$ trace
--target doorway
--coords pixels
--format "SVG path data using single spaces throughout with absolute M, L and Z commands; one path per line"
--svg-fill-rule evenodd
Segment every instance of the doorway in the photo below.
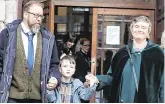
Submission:
M 80 47 L 79 40 L 83 38 L 85 38 L 89 40 L 91 43 L 92 35 L 92 23 L 93 9 L 88 7 L 82 7 L 66 6 L 56 6 L 55 8 L 54 15 L 55 13 L 54 28 L 54 33 L 56 37 L 57 44 L 58 50 L 60 51 L 62 47 L 65 43 L 67 40 L 69 34 L 69 37 L 72 33 L 72 37 L 74 37 L 77 39 L 74 42 L 75 46 L 74 44 L 73 54 L 76 54 L 76 52 L 80 51 Z M 59 56 L 60 54 L 60 52 L 59 52 Z

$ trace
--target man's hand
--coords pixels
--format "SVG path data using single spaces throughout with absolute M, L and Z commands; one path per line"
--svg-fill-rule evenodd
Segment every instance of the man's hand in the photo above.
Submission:
M 52 90 L 56 88 L 54 87 L 56 87 L 58 82 L 56 78 L 55 77 L 51 77 L 48 82 L 47 87 L 48 90 Z

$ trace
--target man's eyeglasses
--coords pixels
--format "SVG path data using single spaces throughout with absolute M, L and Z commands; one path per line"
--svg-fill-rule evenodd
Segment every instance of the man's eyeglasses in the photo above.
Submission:
M 30 14 L 31 14 L 36 18 L 41 17 L 39 18 L 44 19 L 44 16 L 43 15 L 35 14 L 30 12 L 26 12 Z

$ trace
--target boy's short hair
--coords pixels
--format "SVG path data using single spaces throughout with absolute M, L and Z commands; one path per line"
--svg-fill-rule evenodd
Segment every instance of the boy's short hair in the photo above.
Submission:
M 75 64 L 76 66 L 75 58 L 73 56 L 69 55 L 67 55 L 63 56 L 60 60 L 60 67 L 63 60 L 69 60 L 71 64 Z

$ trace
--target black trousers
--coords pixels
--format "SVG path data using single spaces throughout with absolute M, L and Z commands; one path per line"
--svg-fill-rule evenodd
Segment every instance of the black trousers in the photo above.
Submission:
M 42 103 L 41 100 L 29 99 L 19 99 L 9 98 L 8 101 L 8 103 Z

